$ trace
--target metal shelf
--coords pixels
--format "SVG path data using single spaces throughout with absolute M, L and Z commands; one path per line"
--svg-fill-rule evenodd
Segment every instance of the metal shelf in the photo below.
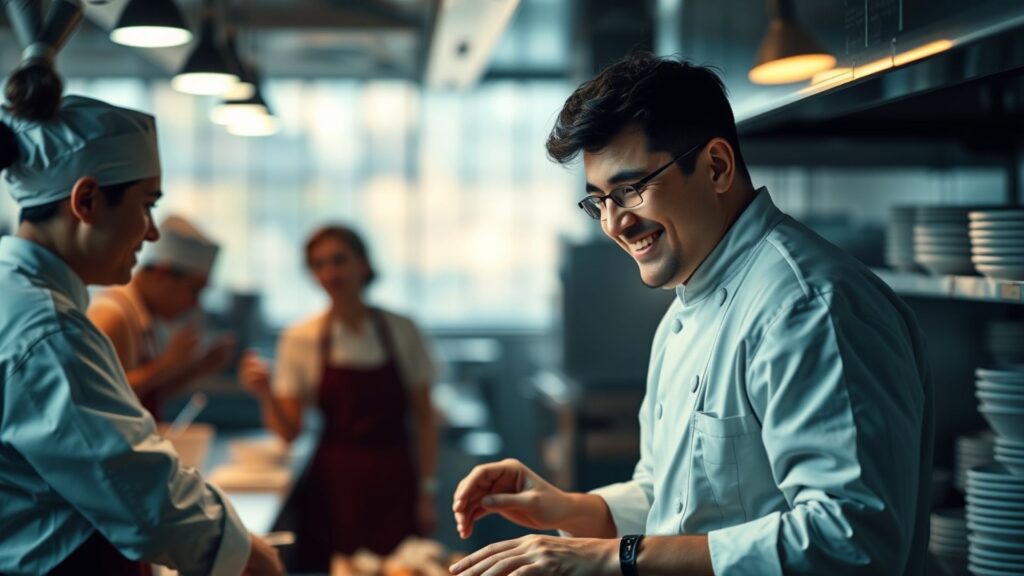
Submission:
M 872 271 L 900 295 L 910 296 L 966 300 L 999 303 L 1024 304 L 1024 282 L 992 279 L 980 276 L 931 276 L 876 268 Z

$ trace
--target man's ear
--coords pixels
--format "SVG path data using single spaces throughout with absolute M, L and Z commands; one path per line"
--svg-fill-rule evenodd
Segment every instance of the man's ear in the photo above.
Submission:
M 731 145 L 725 139 L 715 138 L 708 144 L 708 153 L 709 159 L 708 168 L 710 172 L 710 177 L 716 193 L 723 193 L 730 189 L 735 175 L 735 156 Z
M 75 218 L 84 223 L 93 224 L 97 216 L 97 211 L 105 205 L 105 199 L 101 197 L 100 187 L 96 179 L 90 176 L 85 176 L 78 179 L 73 185 L 70 200 L 70 209 Z

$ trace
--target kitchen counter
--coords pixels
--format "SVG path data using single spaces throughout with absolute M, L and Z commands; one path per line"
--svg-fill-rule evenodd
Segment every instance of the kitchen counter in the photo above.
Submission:
M 269 532 L 288 497 L 295 482 L 303 471 L 315 447 L 316 431 L 306 431 L 292 443 L 286 469 L 290 479 L 281 490 L 242 490 L 227 488 L 223 489 L 249 531 L 257 535 Z M 236 440 L 262 440 L 272 438 L 273 434 L 267 430 L 258 429 L 241 431 L 218 431 L 213 441 L 201 472 L 206 479 L 215 478 L 215 470 L 231 462 L 229 445 Z

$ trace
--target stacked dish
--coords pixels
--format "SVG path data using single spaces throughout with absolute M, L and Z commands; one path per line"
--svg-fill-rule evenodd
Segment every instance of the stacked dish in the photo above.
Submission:
M 997 435 L 1013 443 L 1024 443 L 1024 367 L 1004 369 L 977 369 L 976 395 L 980 401 L 979 411 L 988 422 Z
M 985 341 L 987 350 L 995 363 L 999 365 L 1024 365 L 1024 322 L 997 321 L 989 323 L 986 327 Z
M 887 266 L 896 270 L 907 272 L 919 271 L 919 269 L 914 260 L 914 229 L 916 214 L 916 206 L 897 206 L 892 208 L 886 230 L 885 245 L 885 262 Z
M 914 261 L 929 272 L 936 275 L 953 274 L 975 274 L 971 258 L 971 241 L 968 231 L 968 215 L 972 210 L 968 207 L 944 206 L 921 206 L 916 209 L 914 232 Z
M 934 510 L 931 514 L 930 521 L 929 551 L 949 576 L 967 575 L 967 568 L 969 553 L 969 532 L 964 508 Z
M 990 431 L 958 436 L 955 444 L 954 463 L 955 470 L 952 484 L 961 492 L 966 490 L 967 471 L 973 467 L 990 463 L 994 460 L 994 443 L 995 435 Z
M 970 572 L 979 576 L 1008 576 L 1024 574 L 1024 475 L 1015 475 L 999 463 L 972 468 L 968 473 L 966 518 L 967 522 L 969 546 L 968 560 Z
M 969 236 L 971 244 L 971 259 L 978 271 L 987 277 L 1004 280 L 1024 281 L 1024 209 L 975 210 L 969 213 Z

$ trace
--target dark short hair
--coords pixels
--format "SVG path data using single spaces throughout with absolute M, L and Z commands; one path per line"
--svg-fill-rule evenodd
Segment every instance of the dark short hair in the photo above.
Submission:
M 41 224 L 46 222 L 55 216 L 63 203 L 68 202 L 67 198 L 37 206 L 24 208 L 20 211 L 19 218 L 19 222 L 27 222 L 35 224 Z M 118 206 L 124 199 L 126 191 L 141 180 L 136 180 L 127 182 L 102 186 L 99 189 L 111 206 Z
M 350 247 L 368 265 L 369 273 L 364 283 L 364 287 L 370 284 L 377 276 L 374 268 L 371 263 L 366 245 L 360 235 L 351 228 L 343 225 L 332 224 L 317 229 L 310 235 L 305 244 L 305 255 L 307 266 L 312 270 L 312 251 L 322 241 L 328 239 L 334 239 L 342 242 Z
M 674 155 L 718 137 L 727 140 L 734 150 L 738 172 L 749 178 L 741 153 L 735 122 L 723 81 L 712 69 L 671 58 L 660 58 L 648 52 L 635 52 L 611 65 L 591 80 L 580 85 L 565 102 L 546 143 L 547 152 L 554 161 L 565 165 L 584 151 L 591 152 L 601 150 L 628 125 L 636 124 L 644 130 L 650 151 L 667 151 Z M 680 168 L 688 175 L 695 168 L 696 154 L 680 160 Z

